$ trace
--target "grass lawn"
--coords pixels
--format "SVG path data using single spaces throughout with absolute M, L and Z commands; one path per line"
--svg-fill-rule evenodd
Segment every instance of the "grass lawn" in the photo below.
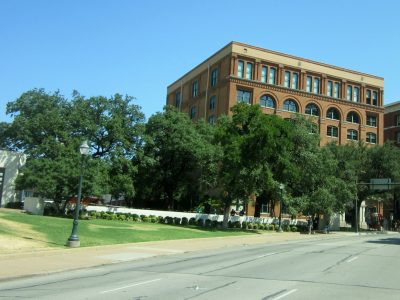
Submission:
M 181 226 L 152 223 L 146 223 L 140 222 L 92 219 L 94 220 L 79 220 L 78 233 L 81 243 L 81 247 L 141 242 L 152 241 L 182 239 L 232 236 L 254 234 L 254 232 L 212 230 L 194 226 Z M 38 240 L 45 240 L 49 246 L 56 247 L 63 247 L 71 233 L 73 223 L 73 219 L 32 215 L 26 214 L 19 211 L 0 210 L 0 221 L 6 222 L 4 226 L 0 226 L 0 235 L 11 235 L 27 239 Z M 25 230 L 10 230 L 11 226 L 16 229 L 25 228 Z

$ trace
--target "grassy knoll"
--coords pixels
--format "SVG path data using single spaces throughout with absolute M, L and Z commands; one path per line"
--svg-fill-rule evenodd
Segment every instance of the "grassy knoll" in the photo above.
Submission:
M 82 247 L 89 246 L 105 245 L 129 243 L 152 241 L 181 239 L 196 238 L 216 237 L 240 235 L 247 235 L 250 233 L 242 231 L 232 231 L 210 230 L 192 226 L 181 226 L 152 223 L 148 223 L 125 221 L 119 221 L 95 219 L 91 220 L 79 220 L 78 235 L 80 239 Z M 18 211 L 4 210 L 0 210 L 0 221 L 5 226 L 0 226 L 0 235 L 12 235 L 20 238 L 45 241 L 49 246 L 56 247 L 63 247 L 71 233 L 73 219 L 30 215 Z

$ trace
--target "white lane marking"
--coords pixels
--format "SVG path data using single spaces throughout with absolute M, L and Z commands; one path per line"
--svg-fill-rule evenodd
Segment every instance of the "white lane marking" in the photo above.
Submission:
M 257 258 L 261 258 L 273 255 L 278 254 L 275 252 L 273 253 L 268 253 L 257 257 Z
M 276 300 L 281 299 L 297 291 L 299 289 L 295 289 L 291 290 L 275 298 L 272 299 Z
M 352 258 L 348 260 L 347 259 L 347 263 L 349 263 L 359 258 L 357 256 Z
M 112 292 L 123 289 L 132 287 L 141 285 L 154 282 L 161 280 L 161 278 L 156 279 L 143 282 L 136 283 L 131 285 L 126 286 L 114 289 L 100 292 L 102 294 Z

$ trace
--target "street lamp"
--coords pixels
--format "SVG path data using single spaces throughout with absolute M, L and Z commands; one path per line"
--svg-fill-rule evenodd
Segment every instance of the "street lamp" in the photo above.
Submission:
M 79 247 L 80 245 L 80 241 L 77 234 L 78 223 L 80 207 L 81 195 L 83 176 L 83 168 L 84 156 L 87 156 L 89 153 L 89 146 L 86 140 L 81 144 L 80 149 L 81 158 L 80 167 L 80 176 L 78 190 L 77 200 L 75 210 L 75 215 L 71 235 L 68 239 L 67 244 L 68 247 Z
M 279 232 L 283 232 L 282 228 L 281 224 L 282 226 L 282 208 L 283 194 L 284 184 L 280 183 L 279 187 L 280 191 L 280 202 L 279 219 Z

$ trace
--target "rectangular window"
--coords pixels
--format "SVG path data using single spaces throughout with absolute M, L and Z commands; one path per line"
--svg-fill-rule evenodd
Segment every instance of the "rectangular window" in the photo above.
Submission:
M 217 85 L 218 71 L 218 69 L 213 69 L 211 73 L 211 86 L 214 87 Z
M 307 92 L 311 92 L 312 84 L 312 78 L 311 76 L 307 76 L 306 81 L 306 90 Z
M 271 67 L 270 69 L 269 76 L 269 84 L 275 84 L 276 80 L 275 82 L 276 69 Z
M 270 213 L 270 207 L 269 203 L 267 204 L 262 204 L 261 207 L 261 213 Z
M 338 127 L 334 126 L 328 126 L 327 129 L 327 136 L 332 137 L 338 137 Z
M 250 104 L 251 102 L 251 92 L 249 91 L 241 90 L 237 90 L 237 102 L 240 103 L 245 103 Z
M 196 116 L 197 112 L 197 108 L 194 106 L 193 106 L 190 111 L 190 119 L 194 119 Z
M 395 119 L 395 126 L 400 126 L 400 115 L 397 115 Z
M 237 75 L 238 77 L 243 78 L 244 76 L 244 62 L 240 60 L 239 62 L 238 60 L 238 64 Z
M 367 89 L 366 92 L 366 104 L 371 104 L 371 90 Z
M 212 95 L 209 101 L 209 109 L 211 110 L 215 109 L 216 103 L 216 96 L 214 95 L 213 97 Z
M 175 94 L 175 105 L 178 109 L 180 107 L 181 101 L 181 93 L 180 91 L 176 91 Z
M 198 81 L 194 81 L 192 85 L 192 95 L 193 99 L 195 97 L 197 97 L 198 93 Z
M 290 73 L 289 71 L 285 71 L 284 83 L 284 87 L 289 88 L 290 86 Z
M 332 95 L 333 84 L 332 81 L 328 81 L 327 84 L 327 96 L 332 97 L 333 93 Z
M 319 93 L 319 86 L 320 82 L 319 78 L 314 78 L 314 87 L 313 92 L 317 94 Z
M 298 89 L 298 73 L 293 73 L 292 84 L 292 89 Z
M 376 116 L 367 115 L 367 125 L 375 127 L 377 126 L 377 120 Z
M 369 143 L 376 144 L 376 134 L 374 133 L 367 133 L 366 138 L 366 142 Z
M 372 96 L 372 105 L 377 106 L 378 104 L 378 93 L 375 91 L 373 91 Z
M 212 115 L 208 117 L 208 123 L 211 124 L 215 124 L 216 122 L 216 117 L 213 115 Z
M 352 99 L 352 86 L 348 85 L 347 88 L 347 100 L 351 101 Z
M 353 101 L 355 102 L 359 102 L 359 89 L 358 87 L 354 87 Z
M 253 67 L 252 63 L 247 62 L 246 69 L 246 79 L 252 80 L 250 79 L 252 79 Z
M 268 71 L 267 67 L 263 66 L 261 72 L 261 81 L 264 83 L 268 82 L 267 81 L 267 71 Z
M 397 132 L 396 135 L 396 142 L 399 143 L 400 143 L 400 132 Z
M 334 84 L 334 97 L 337 98 L 341 98 L 339 97 L 340 93 L 340 83 L 336 82 Z

